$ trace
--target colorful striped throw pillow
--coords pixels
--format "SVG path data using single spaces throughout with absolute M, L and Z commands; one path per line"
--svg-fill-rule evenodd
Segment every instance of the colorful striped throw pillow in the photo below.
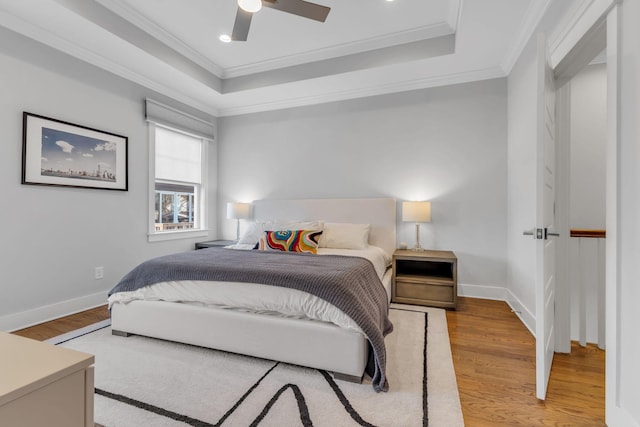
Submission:
M 258 246 L 258 250 L 274 250 L 317 254 L 318 241 L 323 231 L 315 230 L 282 230 L 280 231 L 265 231 L 263 237 L 261 237 Z

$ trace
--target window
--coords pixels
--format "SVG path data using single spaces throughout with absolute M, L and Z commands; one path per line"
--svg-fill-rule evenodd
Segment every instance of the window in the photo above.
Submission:
M 210 148 L 216 151 L 214 143 L 216 130 L 214 117 L 204 119 L 150 99 L 145 99 L 145 120 L 149 123 L 149 241 L 208 236 L 206 209 L 216 210 L 215 200 L 208 202 L 206 198 L 208 181 L 208 166 L 207 161 Z M 207 114 L 198 112 L 199 117 Z
M 155 186 L 155 224 L 155 231 L 166 231 L 174 229 L 193 229 L 195 224 L 196 216 L 194 209 L 194 204 L 196 191 L 196 187 L 192 185 L 185 185 L 156 181 Z
M 153 178 L 150 184 L 152 219 L 152 224 L 150 228 L 150 240 L 164 240 L 169 238 L 192 237 L 197 232 L 206 234 L 205 207 L 206 161 L 207 139 L 197 137 L 156 124 L 150 124 L 151 140 L 151 155 L 150 168 L 153 172 Z

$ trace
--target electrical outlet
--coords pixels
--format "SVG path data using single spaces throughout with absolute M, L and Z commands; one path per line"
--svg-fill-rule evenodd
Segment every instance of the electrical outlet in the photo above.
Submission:
M 104 277 L 104 267 L 102 266 L 97 266 L 99 267 L 95 267 L 94 274 L 94 278 L 97 280 L 103 279 Z

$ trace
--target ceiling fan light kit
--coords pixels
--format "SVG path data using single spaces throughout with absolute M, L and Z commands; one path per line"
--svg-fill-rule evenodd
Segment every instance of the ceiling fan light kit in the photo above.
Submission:
M 247 12 L 254 13 L 259 11 L 262 7 L 262 1 L 260 0 L 238 0 L 238 6 L 242 9 Z
M 238 8 L 231 38 L 234 41 L 246 41 L 247 39 L 253 13 L 258 12 L 263 6 L 309 19 L 321 22 L 325 22 L 330 10 L 328 7 L 302 0 L 237 0 Z

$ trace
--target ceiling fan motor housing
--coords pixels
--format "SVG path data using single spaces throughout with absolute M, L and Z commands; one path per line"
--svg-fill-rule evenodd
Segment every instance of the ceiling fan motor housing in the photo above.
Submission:
M 231 39 L 234 41 L 246 41 L 247 39 L 252 17 L 254 13 L 260 10 L 262 6 L 296 15 L 305 18 L 321 22 L 325 22 L 330 10 L 328 7 L 302 0 L 238 0 L 238 8 Z

